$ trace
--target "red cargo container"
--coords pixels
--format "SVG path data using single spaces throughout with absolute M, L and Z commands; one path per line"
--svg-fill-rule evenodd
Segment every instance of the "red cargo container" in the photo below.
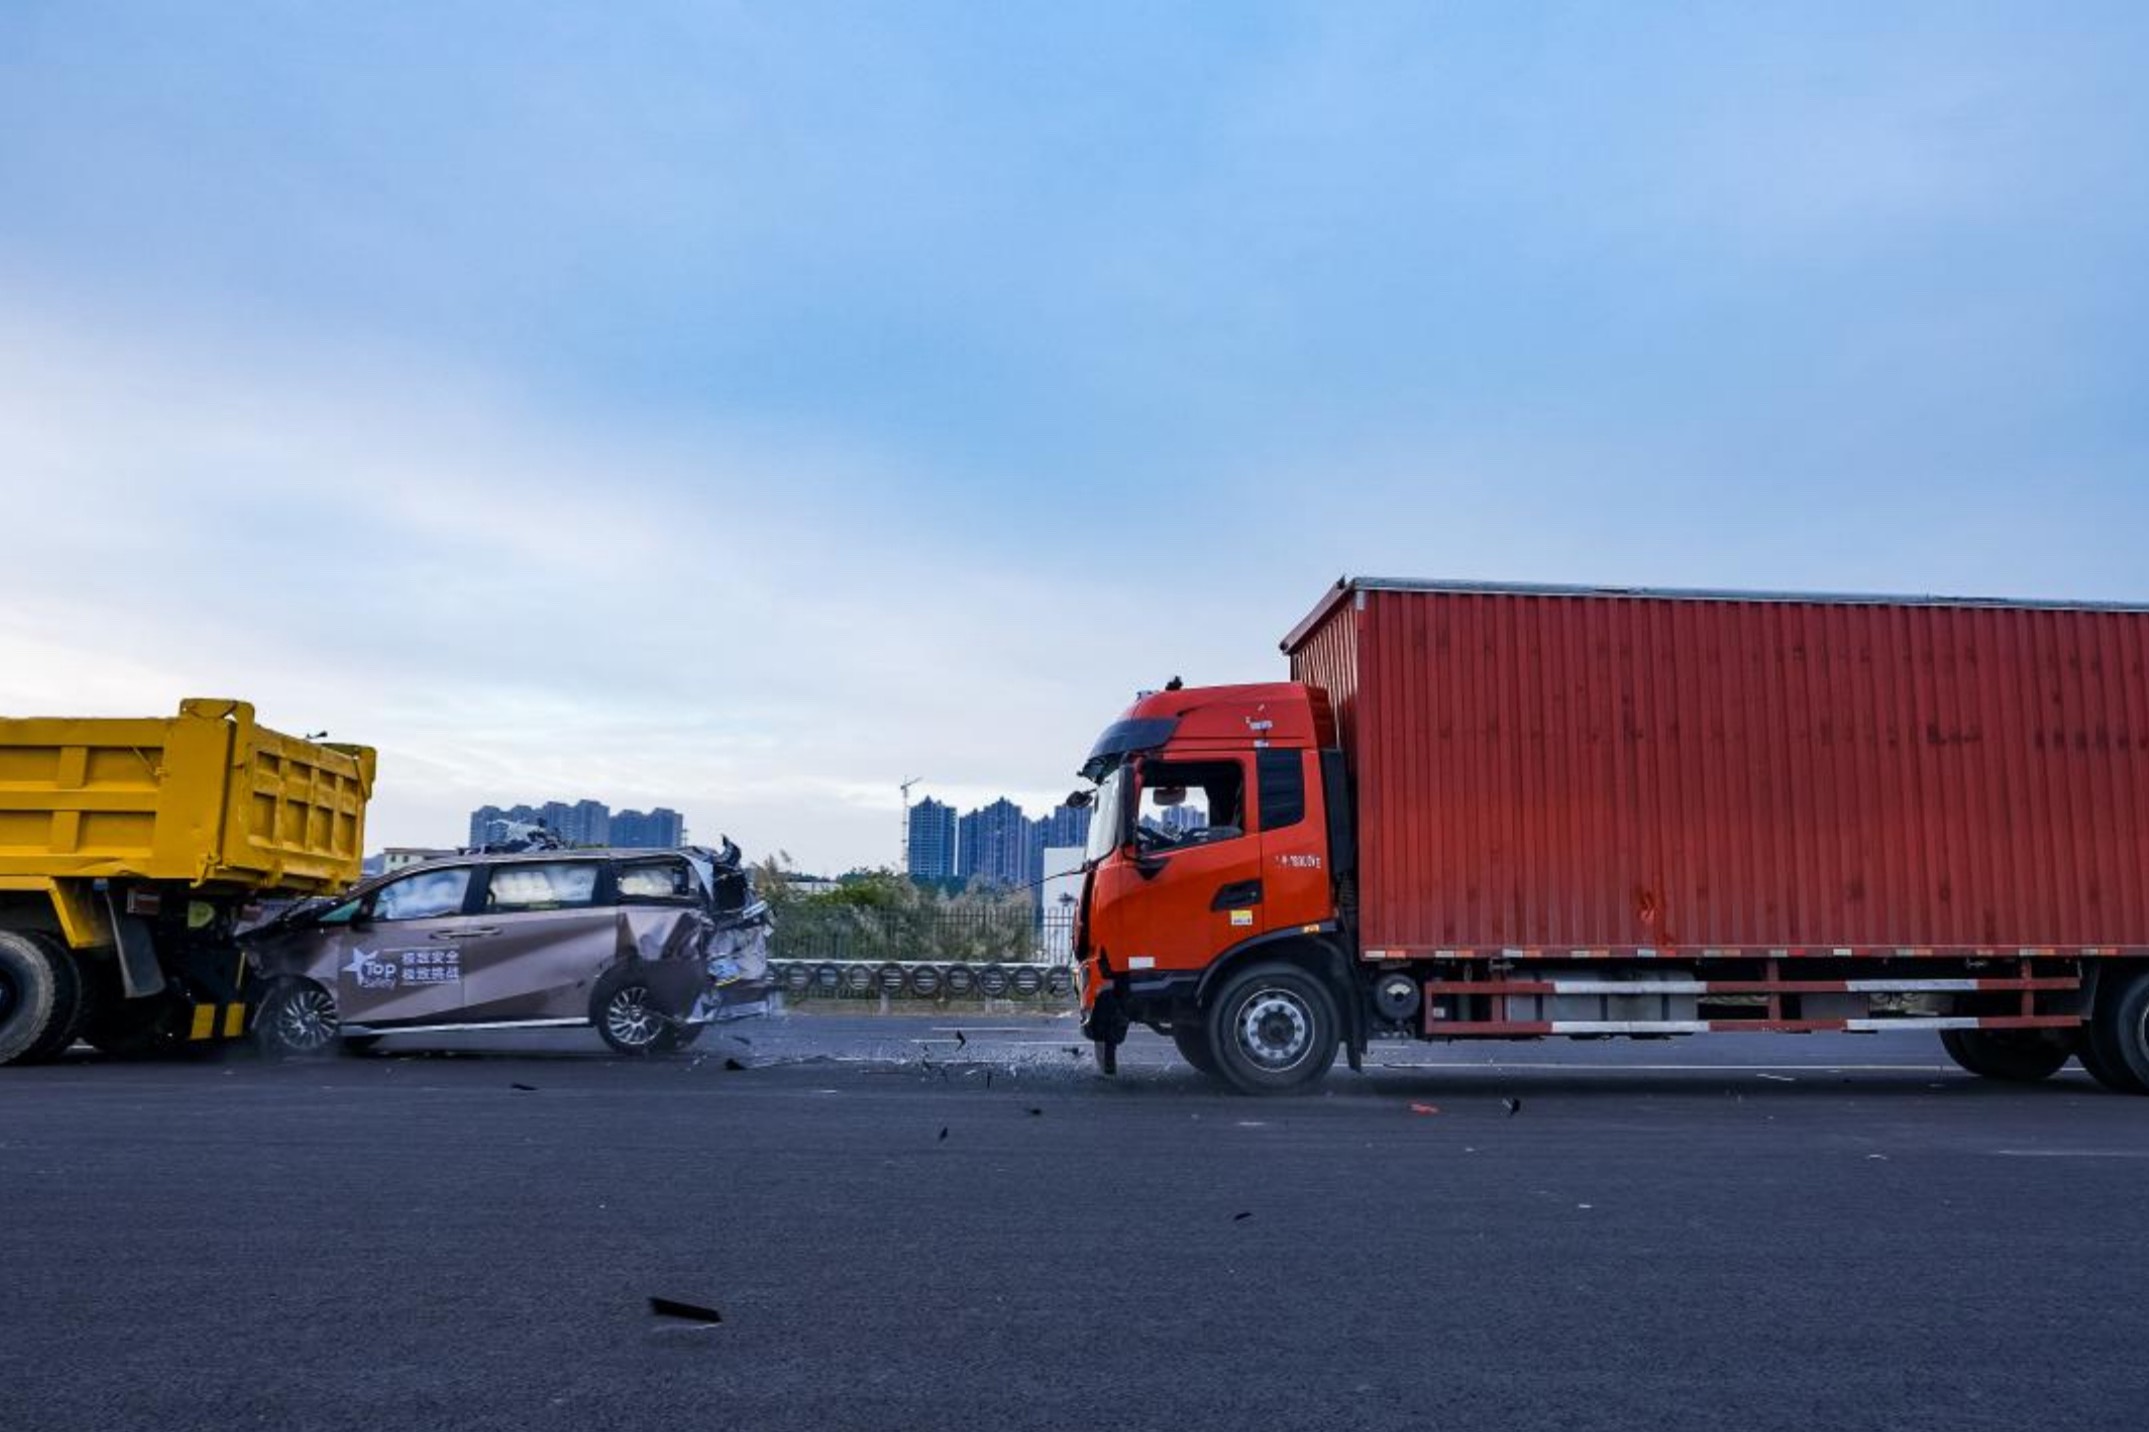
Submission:
M 1343 581 L 1285 640 L 1293 682 L 1146 693 L 1104 732 L 1084 769 L 1099 787 L 1080 931 L 1085 1023 L 1104 1064 L 1132 1021 L 1167 1031 L 1190 1061 L 1249 1091 L 1299 1086 L 1383 1029 L 1442 1039 L 1930 1028 L 1964 1067 L 1998 1079 L 2041 1079 L 2075 1056 L 2104 1084 L 2149 1093 L 2149 608 L 1960 600 L 1517 587 L 1360 579 Z
M 1360 849 L 1359 931 L 1368 949 L 1517 948 L 1670 953 L 1716 949 L 2125 948 L 2149 945 L 2149 619 L 2142 609 L 1905 599 L 1559 590 L 1360 580 L 1342 585 L 1285 641 L 1294 679 L 1327 690 L 1356 776 Z

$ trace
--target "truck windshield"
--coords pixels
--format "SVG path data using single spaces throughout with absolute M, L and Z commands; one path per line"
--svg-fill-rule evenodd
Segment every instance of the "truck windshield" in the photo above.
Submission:
M 1101 776 L 1089 826 L 1084 856 L 1086 864 L 1094 864 L 1108 856 L 1117 848 L 1123 832 L 1126 792 L 1130 776 L 1129 767 L 1120 763 Z

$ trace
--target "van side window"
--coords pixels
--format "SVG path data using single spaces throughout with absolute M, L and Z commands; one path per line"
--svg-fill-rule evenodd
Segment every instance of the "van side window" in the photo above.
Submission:
M 1298 823 L 1305 818 L 1305 789 L 1303 753 L 1295 750 L 1262 749 L 1257 754 L 1258 808 L 1260 827 L 1263 831 L 1272 831 Z
M 469 866 L 447 869 L 417 872 L 379 887 L 370 897 L 370 914 L 374 920 L 393 921 L 446 917 L 461 913 L 471 874 Z
M 677 859 L 659 859 L 623 863 L 617 867 L 618 897 L 621 903 L 690 903 L 695 895 L 690 872 L 685 862 Z
M 585 907 L 595 904 L 600 865 L 586 860 L 554 862 L 505 864 L 491 867 L 485 909 L 489 914 Z

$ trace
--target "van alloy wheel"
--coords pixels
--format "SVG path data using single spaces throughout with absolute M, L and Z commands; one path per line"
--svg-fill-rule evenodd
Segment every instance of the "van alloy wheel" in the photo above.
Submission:
M 647 986 L 625 985 L 615 992 L 605 1008 L 605 1029 L 614 1043 L 632 1048 L 646 1048 L 653 1044 L 665 1025 L 651 1003 Z
M 308 980 L 292 979 L 276 983 L 264 999 L 257 1012 L 254 1033 L 255 1043 L 262 1052 L 273 1057 L 305 1057 L 321 1053 L 336 1044 L 340 1028 L 340 1018 L 333 995 L 323 987 Z

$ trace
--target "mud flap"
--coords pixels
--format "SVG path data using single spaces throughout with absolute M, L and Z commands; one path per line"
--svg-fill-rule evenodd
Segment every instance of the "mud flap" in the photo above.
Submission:
M 105 896 L 109 922 L 114 934 L 123 991 L 128 1000 L 163 993 L 166 987 L 166 978 L 158 963 L 151 931 L 147 922 L 140 917 L 124 914 L 108 889 Z

